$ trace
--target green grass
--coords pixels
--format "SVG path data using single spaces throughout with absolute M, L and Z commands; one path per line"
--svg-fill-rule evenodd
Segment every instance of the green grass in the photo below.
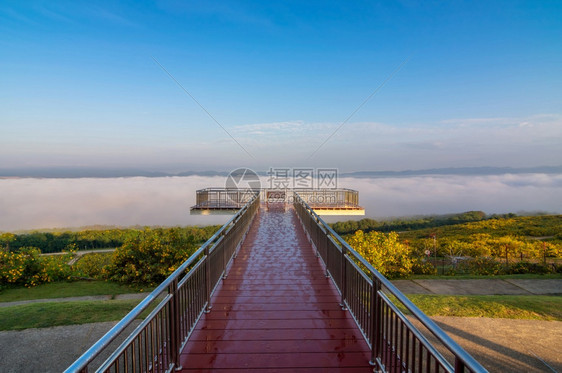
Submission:
M 417 295 L 408 295 L 408 298 L 420 308 L 425 313 L 430 316 L 486 317 L 495 318 L 524 319 L 547 320 L 555 320 L 562 321 L 562 297 L 558 296 L 496 295 L 480 295 L 458 296 L 432 295 Z
M 113 295 L 129 293 L 133 293 L 141 291 L 147 292 L 152 290 L 152 288 L 141 288 L 132 286 L 122 285 L 117 283 L 102 281 L 78 281 L 76 282 L 58 282 L 40 285 L 30 288 L 21 287 L 7 288 L 0 292 L 0 302 L 6 302 L 39 299 L 46 299 L 70 297 L 101 295 Z
M 39 303 L 2 308 L 0 308 L 0 330 L 21 330 L 31 328 L 42 328 L 55 326 L 79 324 L 119 320 L 125 316 L 130 310 L 139 303 L 139 300 L 113 300 L 111 301 L 58 302 L 44 303 Z

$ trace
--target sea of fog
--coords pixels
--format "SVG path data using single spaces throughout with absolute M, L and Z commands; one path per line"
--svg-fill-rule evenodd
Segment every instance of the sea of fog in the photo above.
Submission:
M 195 204 L 195 190 L 209 187 L 224 187 L 225 177 L 190 176 L 150 178 L 141 177 L 119 178 L 37 179 L 32 178 L 12 179 L 0 179 L 0 231 L 104 225 L 128 226 L 139 225 L 154 225 L 165 226 L 223 224 L 229 216 L 212 216 L 190 215 L 189 208 Z M 359 190 L 360 204 L 366 208 L 366 217 L 379 218 L 403 216 L 453 213 L 474 210 L 481 210 L 487 213 L 495 213 L 544 211 L 562 214 L 562 174 L 505 174 L 481 176 L 427 176 L 372 178 L 340 178 L 337 186 Z M 328 221 L 346 220 L 351 217 L 329 217 Z

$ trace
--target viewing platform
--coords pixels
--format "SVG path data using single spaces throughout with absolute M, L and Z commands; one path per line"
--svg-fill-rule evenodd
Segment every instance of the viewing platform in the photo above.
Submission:
M 190 210 L 191 215 L 228 214 L 234 214 L 256 195 L 260 195 L 260 200 L 265 204 L 277 204 L 292 205 L 298 194 L 318 215 L 365 215 L 365 209 L 359 205 L 359 193 L 355 190 L 342 188 L 338 189 L 323 188 L 319 189 L 302 189 L 288 188 L 284 189 L 274 188 L 245 189 L 233 188 L 206 188 L 196 191 L 196 204 Z

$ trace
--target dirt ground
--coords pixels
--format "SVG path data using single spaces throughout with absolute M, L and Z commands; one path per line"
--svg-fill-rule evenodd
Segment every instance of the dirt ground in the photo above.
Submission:
M 492 372 L 562 372 L 562 321 L 554 321 L 482 318 L 454 317 L 437 316 L 432 318 L 445 332 L 487 369 Z

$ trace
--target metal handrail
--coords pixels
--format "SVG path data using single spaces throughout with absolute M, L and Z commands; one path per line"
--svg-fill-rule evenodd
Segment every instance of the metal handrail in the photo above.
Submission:
M 66 373 L 87 371 L 87 366 L 138 317 L 165 291 L 175 284 L 177 290 L 177 285 L 183 273 L 197 261 L 200 262 L 204 258 L 205 260 L 221 240 L 226 233 L 227 235 L 244 216 L 249 212 L 253 215 L 247 220 L 251 221 L 259 205 L 259 195 L 256 195 L 230 219 L 166 279 L 149 294 L 121 320 L 65 370 Z M 169 293 L 160 303 L 156 309 L 162 308 L 173 295 Z M 249 221 L 246 221 L 247 224 L 246 229 L 249 225 Z M 132 334 L 138 333 L 136 329 Z
M 373 276 L 373 280 L 369 280 L 367 275 L 367 281 L 372 288 L 375 281 L 386 288 L 395 298 L 403 304 L 406 309 L 428 329 L 455 357 L 455 372 L 457 367 L 463 368 L 463 366 L 474 372 L 487 372 L 487 370 L 460 346 L 424 313 L 384 276 L 377 270 L 364 258 L 358 253 L 344 240 L 301 198 L 297 195 L 295 202 L 295 206 L 300 205 L 324 235 L 337 242 L 341 247 L 342 256 L 349 256 L 362 265 Z M 345 289 L 338 289 L 342 295 L 342 306 L 345 306 Z M 308 228 L 306 223 L 303 221 L 308 234 L 312 236 L 311 232 Z M 399 317 L 405 318 L 397 308 L 394 308 L 402 315 Z M 372 349 L 375 343 L 371 341 Z M 313 243 L 317 244 L 314 240 L 311 236 Z M 373 304 L 375 299 L 370 299 Z M 300 213 L 298 207 L 296 212 Z M 439 356 L 438 360 L 443 357 Z

